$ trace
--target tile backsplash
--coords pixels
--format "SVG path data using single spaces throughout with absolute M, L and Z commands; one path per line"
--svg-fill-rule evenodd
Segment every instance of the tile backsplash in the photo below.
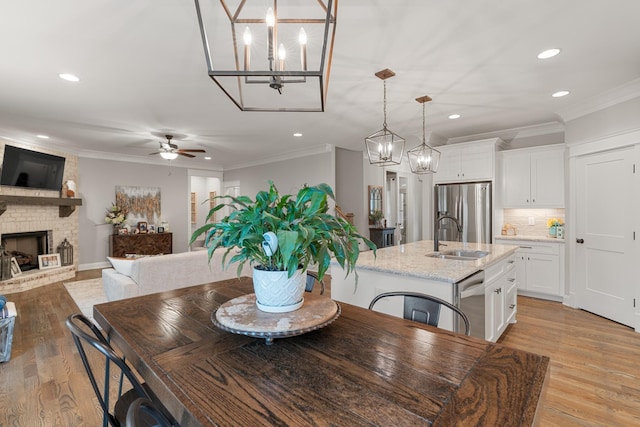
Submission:
M 516 228 L 516 235 L 531 236 L 545 236 L 549 233 L 546 223 L 549 218 L 556 218 L 565 220 L 565 209 L 503 209 L 504 221 L 498 229 L 498 235 L 504 225 L 509 224 Z M 531 218 L 534 225 L 529 225 Z

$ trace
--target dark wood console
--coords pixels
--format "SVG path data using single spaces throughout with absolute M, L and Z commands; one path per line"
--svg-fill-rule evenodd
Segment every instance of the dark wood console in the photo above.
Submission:
M 386 228 L 370 228 L 370 239 L 378 248 L 382 248 L 395 245 L 394 238 L 395 227 L 390 227 Z
M 127 254 L 149 255 L 168 254 L 172 253 L 172 233 L 166 232 L 164 233 L 130 234 L 110 235 L 109 246 L 109 256 L 114 257 L 123 257 Z

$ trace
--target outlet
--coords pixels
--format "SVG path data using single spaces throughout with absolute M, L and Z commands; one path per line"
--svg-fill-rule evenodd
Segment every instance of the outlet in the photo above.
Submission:
M 535 224 L 535 217 L 531 216 L 529 217 L 528 218 L 528 225 L 530 226 L 534 226 Z

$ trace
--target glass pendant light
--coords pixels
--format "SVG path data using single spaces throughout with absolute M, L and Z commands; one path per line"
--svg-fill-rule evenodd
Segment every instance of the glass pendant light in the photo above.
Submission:
M 425 129 L 425 109 L 426 103 L 432 100 L 430 97 L 426 95 L 415 99 L 416 101 L 422 104 L 423 110 L 422 133 L 422 144 L 408 151 L 407 153 L 411 171 L 416 174 L 425 174 L 436 173 L 438 168 L 441 153 L 435 149 L 426 144 Z
M 365 138 L 365 146 L 367 151 L 370 164 L 379 166 L 400 165 L 402 158 L 404 152 L 405 140 L 387 128 L 386 95 L 386 79 L 395 76 L 394 72 L 388 69 L 375 73 L 376 77 L 382 79 L 384 84 L 384 115 L 383 128 L 375 133 Z

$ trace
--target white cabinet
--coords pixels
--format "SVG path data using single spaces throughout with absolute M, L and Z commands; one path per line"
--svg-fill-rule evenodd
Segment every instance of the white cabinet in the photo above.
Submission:
M 564 208 L 564 146 L 547 147 L 504 151 L 499 153 L 501 168 L 502 204 L 504 208 Z
M 439 146 L 435 148 L 442 153 L 439 164 L 438 171 L 434 176 L 434 183 L 455 182 L 490 180 L 494 179 L 495 169 L 495 162 L 496 144 L 501 141 L 497 138 L 492 139 L 456 144 L 448 146 Z
M 547 243 L 528 241 L 504 240 L 496 239 L 496 244 L 514 244 L 519 246 L 516 256 L 516 274 L 519 293 L 525 295 L 555 300 L 560 300 L 564 293 L 564 244 L 560 242 Z
M 515 255 L 511 255 L 510 257 L 485 269 L 485 339 L 491 341 L 495 342 L 505 330 L 509 323 L 514 323 L 517 309 Z

